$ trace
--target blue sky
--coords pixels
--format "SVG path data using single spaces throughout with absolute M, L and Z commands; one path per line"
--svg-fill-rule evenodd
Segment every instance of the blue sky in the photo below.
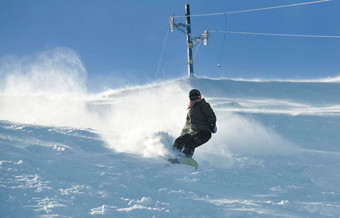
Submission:
M 168 19 L 173 14 L 179 16 L 184 15 L 184 4 L 190 2 L 191 14 L 201 14 L 234 11 L 300 3 L 309 1 L 287 0 L 229 0 L 225 1 L 211 0 L 207 1 L 199 0 L 188 1 L 114 0 L 46 0 L 42 1 L 12 0 L 0 0 L 0 57 L 9 56 L 16 56 L 20 58 L 59 47 L 64 47 L 74 50 L 80 57 L 87 69 L 89 81 L 113 81 L 118 79 L 133 83 L 144 83 L 156 80 L 182 77 L 187 74 L 186 46 L 185 35 L 179 31 L 169 32 L 165 46 L 161 67 L 157 70 L 161 53 L 168 28 Z M 199 76 L 236 78 L 291 79 L 303 79 L 340 76 L 340 39 L 251 35 L 210 33 L 208 47 L 200 46 L 194 60 L 194 72 Z M 192 36 L 199 36 L 203 30 L 224 30 L 233 31 L 286 34 L 329 35 L 340 35 L 340 4 L 338 0 L 328 2 L 269 10 L 227 15 L 192 17 Z M 184 18 L 175 18 L 176 23 L 185 22 Z

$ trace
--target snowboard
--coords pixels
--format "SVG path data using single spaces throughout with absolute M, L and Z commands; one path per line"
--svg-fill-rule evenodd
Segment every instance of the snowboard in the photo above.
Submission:
M 198 164 L 194 159 L 186 157 L 179 157 L 175 158 L 171 158 L 165 159 L 169 162 L 173 164 L 182 164 L 194 167 L 197 171 L 198 165 Z

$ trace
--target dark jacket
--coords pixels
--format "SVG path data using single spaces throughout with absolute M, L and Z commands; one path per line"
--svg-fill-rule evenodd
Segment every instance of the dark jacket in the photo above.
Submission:
M 192 108 L 189 108 L 186 119 L 186 123 L 182 130 L 181 136 L 182 135 L 183 135 L 190 132 L 194 133 L 200 130 L 206 131 L 210 132 L 210 127 L 209 127 L 211 123 L 216 123 L 216 117 L 214 112 L 209 103 L 206 102 L 204 98 L 200 101 L 195 103 Z

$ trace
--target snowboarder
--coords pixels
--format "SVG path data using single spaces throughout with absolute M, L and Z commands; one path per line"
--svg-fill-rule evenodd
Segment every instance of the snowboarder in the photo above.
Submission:
M 200 91 L 196 89 L 192 89 L 189 93 L 190 103 L 189 103 L 185 126 L 183 128 L 181 134 L 175 141 L 173 146 L 175 150 L 178 150 L 180 156 L 191 157 L 193 155 L 195 148 L 207 142 L 211 137 L 211 133 L 216 133 L 217 129 L 216 124 L 216 117 L 214 112 L 209 103 L 206 102 L 204 98 L 202 98 Z

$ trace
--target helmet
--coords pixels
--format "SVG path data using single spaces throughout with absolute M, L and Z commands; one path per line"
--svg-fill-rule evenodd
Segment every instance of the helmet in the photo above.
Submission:
M 200 98 L 201 96 L 201 94 L 199 90 L 197 89 L 193 89 L 189 92 L 189 96 L 190 100 L 196 100 Z

